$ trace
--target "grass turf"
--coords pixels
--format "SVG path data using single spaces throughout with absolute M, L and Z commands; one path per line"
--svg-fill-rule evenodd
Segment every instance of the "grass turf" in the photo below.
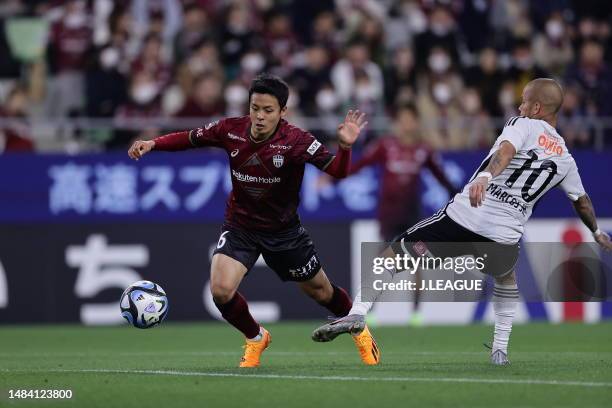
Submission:
M 231 327 L 221 323 L 167 324 L 153 330 L 139 330 L 128 327 L 91 328 L 78 326 L 5 326 L 0 328 L 0 407 L 60 406 L 89 407 L 141 407 L 149 405 L 179 407 L 276 407 L 286 404 L 292 407 L 387 407 L 397 404 L 403 406 L 491 407 L 608 406 L 612 400 L 612 324 L 582 325 L 527 324 L 514 326 L 511 344 L 511 367 L 494 367 L 488 364 L 488 355 L 481 343 L 491 338 L 491 327 L 482 325 L 455 327 L 396 328 L 376 328 L 374 332 L 382 351 L 382 364 L 373 368 L 362 365 L 350 338 L 343 336 L 330 343 L 313 343 L 308 336 L 317 323 L 286 323 L 267 325 L 273 336 L 273 342 L 262 358 L 262 368 L 246 370 L 236 368 L 241 352 L 242 339 Z M 71 389 L 74 395 L 70 400 L 8 399 L 9 389 Z

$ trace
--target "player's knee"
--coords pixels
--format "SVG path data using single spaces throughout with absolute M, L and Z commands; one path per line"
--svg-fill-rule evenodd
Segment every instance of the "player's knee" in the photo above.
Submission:
M 213 299 L 215 303 L 220 304 L 224 304 L 230 301 L 234 295 L 236 288 L 224 282 L 211 282 L 210 288 Z

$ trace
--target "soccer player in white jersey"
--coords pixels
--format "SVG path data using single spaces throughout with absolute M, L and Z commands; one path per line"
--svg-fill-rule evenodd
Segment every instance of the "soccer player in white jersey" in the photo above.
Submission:
M 514 264 L 518 257 L 519 241 L 536 202 L 551 188 L 557 186 L 564 190 L 582 221 L 592 232 L 595 241 L 606 250 L 612 250 L 609 234 L 598 228 L 592 202 L 583 187 L 575 161 L 556 130 L 557 114 L 563 102 L 563 91 L 559 84 L 551 79 L 539 78 L 528 83 L 523 90 L 520 116 L 509 119 L 483 163 L 462 191 L 453 197 L 447 205 L 433 216 L 418 223 L 395 239 L 396 244 L 387 249 L 389 255 L 402 251 L 413 256 L 423 255 L 424 250 L 436 257 L 450 257 L 464 255 L 458 247 L 463 243 L 487 242 L 502 249 L 506 259 L 486 272 L 494 276 L 495 282 L 492 300 L 494 309 L 495 328 L 490 359 L 494 365 L 508 365 L 508 344 L 519 295 L 515 277 Z M 359 292 L 348 316 L 320 327 L 313 332 L 313 341 L 329 341 L 343 333 L 359 334 L 365 326 L 364 317 L 380 293 L 368 295 Z M 456 245 L 435 245 L 442 242 L 460 243 Z

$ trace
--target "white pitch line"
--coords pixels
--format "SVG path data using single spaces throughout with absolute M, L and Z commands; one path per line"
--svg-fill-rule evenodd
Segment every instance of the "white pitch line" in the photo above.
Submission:
M 335 381 L 393 382 L 433 382 L 462 383 L 497 384 L 538 385 L 593 387 L 612 387 L 612 383 L 604 382 L 590 382 L 557 380 L 519 379 L 495 379 L 459 377 L 442 377 L 438 378 L 430 377 L 371 377 L 349 376 L 325 376 L 303 375 L 257 374 L 220 373 L 210 372 L 199 372 L 164 370 L 128 370 L 106 369 L 51 369 L 29 370 L 20 369 L 16 370 L 6 369 L 0 369 L 0 372 L 9 373 L 77 373 L 110 374 L 132 374 L 178 376 L 199 377 L 244 378 L 298 380 Z

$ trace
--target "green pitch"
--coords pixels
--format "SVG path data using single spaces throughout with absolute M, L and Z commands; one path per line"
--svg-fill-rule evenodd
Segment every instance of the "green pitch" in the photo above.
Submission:
M 223 324 L 167 324 L 151 330 L 138 330 L 130 327 L 88 328 L 76 326 L 0 327 L 0 407 L 171 407 L 367 407 L 501 407 L 610 406 L 612 399 L 612 324 L 584 325 L 559 325 L 535 324 L 515 326 L 511 340 L 510 367 L 490 367 L 482 342 L 491 338 L 491 326 L 403 328 L 378 328 L 373 330 L 382 351 L 382 365 L 374 367 L 363 366 L 349 337 L 343 336 L 330 343 L 314 343 L 308 338 L 317 322 L 268 325 L 274 339 L 258 369 L 242 370 L 236 368 L 240 357 L 242 340 L 236 331 Z M 10 389 L 70 389 L 74 396 L 69 400 L 20 400 L 8 398 Z

